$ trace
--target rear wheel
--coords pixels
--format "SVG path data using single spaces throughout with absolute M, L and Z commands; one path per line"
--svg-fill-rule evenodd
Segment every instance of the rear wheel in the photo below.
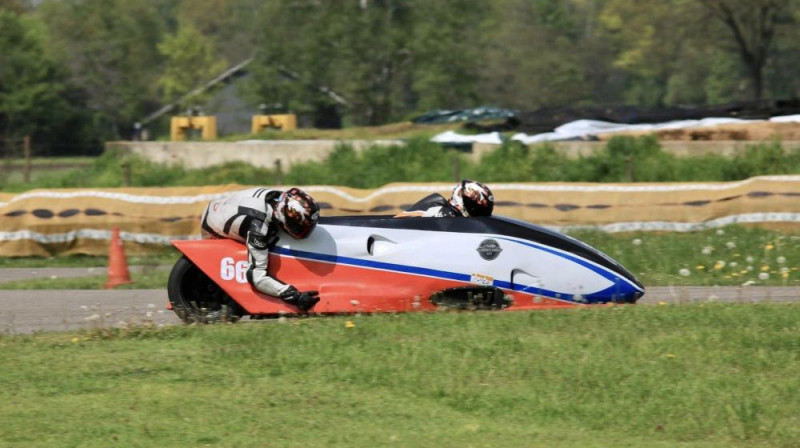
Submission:
M 244 312 L 241 307 L 204 273 L 185 256 L 178 260 L 172 269 L 168 283 L 168 297 L 174 311 L 180 319 L 187 323 L 197 323 L 236 322 L 243 316 Z

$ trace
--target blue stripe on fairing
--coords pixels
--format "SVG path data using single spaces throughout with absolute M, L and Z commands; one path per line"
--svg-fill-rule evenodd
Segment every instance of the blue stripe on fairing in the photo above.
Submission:
M 531 286 L 517 285 L 513 285 L 509 282 L 495 280 L 493 285 L 499 288 L 507 289 L 519 292 L 566 301 L 578 303 L 604 303 L 614 298 L 624 300 L 632 297 L 639 291 L 629 285 L 616 283 L 603 290 L 594 293 L 583 295 L 576 295 L 552 291 Z
M 279 254 L 322 261 L 339 264 L 351 265 L 385 270 L 402 272 L 433 277 L 442 278 L 459 281 L 470 281 L 470 275 L 438 270 L 390 263 L 371 261 L 355 258 L 295 250 L 280 247 L 276 247 L 274 251 L 278 252 Z
M 583 259 L 554 249 L 544 245 L 510 239 L 505 237 L 495 237 L 495 239 L 503 240 L 519 244 L 530 247 L 564 258 L 582 266 L 596 273 L 615 284 L 610 287 L 613 288 L 616 284 L 618 280 L 623 280 L 627 285 L 631 287 L 630 292 L 634 292 L 639 291 L 638 287 L 632 285 L 628 279 L 623 276 L 611 273 L 608 270 L 591 263 Z M 602 291 L 608 291 L 610 288 L 608 289 Z
M 356 258 L 296 250 L 276 246 L 272 251 L 282 255 L 339 264 L 363 267 L 446 279 L 470 283 L 471 275 L 433 269 L 390 263 L 373 261 Z M 620 296 L 631 296 L 639 290 L 627 284 L 620 285 L 616 282 L 620 277 L 607 278 L 614 284 L 602 291 L 577 297 L 572 294 L 562 293 L 531 286 L 513 285 L 509 282 L 498 280 L 493 280 L 493 286 L 504 289 L 565 301 L 579 303 L 607 301 L 611 295 Z M 547 251 L 590 268 L 595 267 L 581 262 L 582 260 L 553 251 Z M 545 249 L 537 246 L 529 245 L 538 249 Z M 592 270 L 603 275 L 602 271 Z M 513 242 L 518 242 L 513 240 L 507 240 Z

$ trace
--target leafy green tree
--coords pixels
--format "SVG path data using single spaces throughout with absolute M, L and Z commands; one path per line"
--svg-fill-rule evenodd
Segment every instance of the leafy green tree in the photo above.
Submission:
M 227 64 L 218 58 L 212 41 L 201 33 L 190 23 L 182 23 L 175 34 L 168 34 L 158 46 L 159 51 L 165 59 L 165 71 L 159 80 L 159 84 L 163 90 L 165 102 L 171 102 L 203 86 L 225 69 Z M 194 94 L 187 98 L 182 106 L 191 107 L 200 105 L 208 100 L 209 91 Z
M 633 0 L 609 0 L 599 14 L 599 21 L 605 34 L 616 50 L 612 64 L 627 77 L 627 86 L 623 94 L 626 103 L 652 106 L 664 104 L 668 82 L 678 64 L 682 42 L 689 42 L 690 37 L 686 12 L 683 0 L 668 2 L 648 2 L 644 3 Z
M 480 88 L 480 64 L 475 63 L 481 59 L 481 51 L 478 44 L 480 37 L 480 24 L 488 10 L 486 3 L 471 0 L 451 0 L 438 2 L 422 1 L 413 2 L 412 14 L 413 28 L 408 45 L 410 70 L 408 72 L 410 88 L 404 88 L 401 82 L 398 93 L 400 100 L 406 99 L 405 108 L 415 112 L 423 112 L 438 108 L 451 109 L 474 107 L 481 101 Z
M 315 122 L 325 120 L 324 113 L 336 105 L 351 107 L 348 99 L 339 93 L 338 80 L 345 77 L 342 58 L 344 44 L 341 37 L 345 32 L 346 19 L 345 8 L 338 8 L 339 2 L 330 1 L 310 2 L 295 0 L 282 1 L 272 0 L 263 3 L 260 10 L 260 28 L 262 32 L 258 39 L 255 60 L 249 68 L 251 75 L 246 90 L 254 102 L 273 105 L 280 104 L 287 110 L 303 115 L 311 115 Z
M 781 25 L 781 32 L 777 33 L 774 47 L 774 51 L 765 70 L 765 95 L 774 98 L 795 98 L 800 97 L 800 77 L 796 76 L 800 68 L 800 27 L 788 25 Z M 800 7 L 795 12 L 792 22 L 796 23 L 800 18 Z
M 728 30 L 745 66 L 752 85 L 752 98 L 758 100 L 762 98 L 764 91 L 764 72 L 771 54 L 779 24 L 792 20 L 791 5 L 797 6 L 796 0 L 696 0 L 717 20 Z
M 5 11 L 14 12 L 19 14 L 25 12 L 26 10 L 25 4 L 23 0 L 0 0 L 0 11 L 4 10 Z
M 263 32 L 256 61 L 253 65 L 254 91 L 266 103 L 283 102 L 296 112 L 318 114 L 335 106 L 345 111 L 353 124 L 379 124 L 402 118 L 418 110 L 439 107 L 464 107 L 473 105 L 478 101 L 477 88 L 479 79 L 474 61 L 481 56 L 475 45 L 483 2 L 471 0 L 449 0 L 438 2 L 428 2 L 420 0 L 366 0 L 345 2 L 329 0 L 310 2 L 297 0 L 267 3 L 262 11 Z
M 354 92 L 354 111 L 362 122 L 368 124 L 378 124 L 387 122 L 396 108 L 394 92 L 412 56 L 408 47 L 414 24 L 411 5 L 401 0 L 373 1 L 362 1 L 351 9 L 352 19 L 346 23 L 347 32 L 341 36 L 345 46 L 345 67 L 352 75 L 346 80 L 347 92 Z
M 0 9 L 0 123 L 2 127 L 1 133 L 10 148 L 14 147 L 19 137 L 29 134 L 48 125 L 51 118 L 51 111 L 62 103 L 60 96 L 64 88 L 58 76 L 55 66 L 46 53 L 46 32 L 42 24 L 31 17 Z
M 180 0 L 155 0 L 147 2 L 139 2 L 123 0 L 61 0 L 43 2 L 37 10 L 50 29 L 52 37 L 51 47 L 63 65 L 69 69 L 71 82 L 83 90 L 87 95 L 89 108 L 95 112 L 97 119 L 105 123 L 107 135 L 112 138 L 126 137 L 134 122 L 160 105 L 157 81 L 162 63 L 157 47 L 174 13 L 174 5 Z
M 245 60 L 251 57 L 256 49 L 256 39 L 260 32 L 258 25 L 262 21 L 261 14 L 265 11 L 264 0 L 184 0 L 177 6 L 175 16 L 179 24 L 191 23 L 205 38 L 212 41 L 219 57 L 226 59 L 229 66 Z
M 745 85 L 741 82 L 738 76 L 731 75 L 741 73 L 741 64 L 734 54 L 726 52 L 718 52 L 709 57 L 709 70 L 703 86 L 705 93 L 707 104 L 721 104 L 744 96 L 743 92 Z
M 587 63 L 592 59 L 586 58 L 582 46 L 586 31 L 594 36 L 594 31 L 586 29 L 583 21 L 587 18 L 578 12 L 584 5 L 568 1 L 546 0 L 499 0 L 491 3 L 491 8 L 481 26 L 483 38 L 480 42 L 483 54 L 478 63 L 481 73 L 481 85 L 486 100 L 497 105 L 520 109 L 533 109 L 537 107 L 579 103 L 590 98 L 591 82 Z

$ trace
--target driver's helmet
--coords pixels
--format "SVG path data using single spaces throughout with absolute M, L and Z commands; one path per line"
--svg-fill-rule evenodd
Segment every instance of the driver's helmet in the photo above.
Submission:
M 317 224 L 319 217 L 319 207 L 312 197 L 299 188 L 294 187 L 283 192 L 278 198 L 274 211 L 274 215 L 283 230 L 295 239 L 303 239 L 309 236 Z
M 479 182 L 467 179 L 464 179 L 454 188 L 449 202 L 455 208 L 464 216 L 491 216 L 494 204 L 494 198 L 490 189 L 485 185 Z

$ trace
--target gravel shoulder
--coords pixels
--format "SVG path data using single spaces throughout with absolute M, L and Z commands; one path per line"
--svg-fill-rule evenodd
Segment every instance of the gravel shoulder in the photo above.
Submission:
M 156 325 L 174 325 L 182 323 L 172 311 L 165 309 L 168 301 L 166 289 L 154 290 L 16 290 L 0 291 L 0 333 L 21 334 L 45 331 L 59 331 L 113 327 L 150 322 Z

